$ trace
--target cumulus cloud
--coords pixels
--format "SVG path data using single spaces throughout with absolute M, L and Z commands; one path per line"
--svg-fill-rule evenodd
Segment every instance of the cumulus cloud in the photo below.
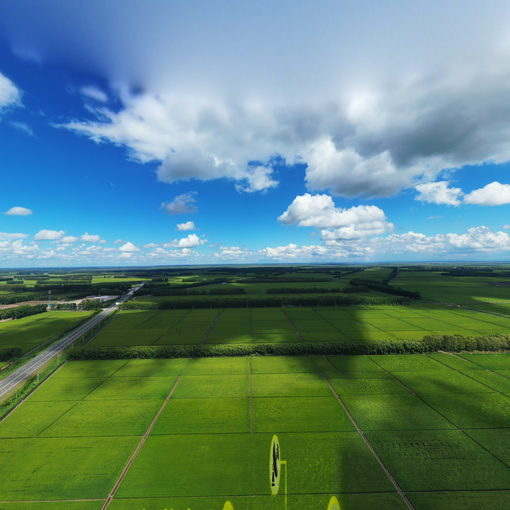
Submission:
M 27 237 L 28 237 L 28 235 L 23 233 L 12 233 L 0 232 L 0 241 L 10 240 L 17 239 L 23 239 Z
M 119 247 L 119 251 L 120 251 L 125 254 L 128 253 L 130 254 L 139 251 L 139 249 L 136 245 L 129 241 Z
M 165 248 L 173 247 L 180 248 L 191 248 L 199 246 L 207 243 L 207 240 L 201 239 L 195 234 L 190 234 L 185 237 L 180 239 L 176 239 L 168 243 L 163 243 Z
M 25 216 L 30 215 L 34 212 L 31 209 L 19 206 L 15 206 L 13 207 L 12 207 L 8 210 L 4 212 L 4 214 L 8 215 Z
M 278 218 L 281 223 L 288 225 L 294 225 L 320 228 L 323 239 L 327 241 L 332 241 L 338 239 L 356 239 L 367 236 L 383 234 L 393 229 L 393 225 L 387 221 L 384 211 L 376 206 L 362 205 L 344 209 L 336 208 L 332 197 L 328 195 L 312 195 L 307 193 L 296 197 L 283 214 Z
M 62 230 L 58 231 L 44 229 L 37 232 L 34 237 L 35 240 L 58 240 L 63 237 L 64 233 L 66 232 Z
M 161 181 L 170 183 L 190 179 L 210 180 L 224 178 L 236 181 L 237 190 L 250 192 L 264 190 L 278 185 L 272 174 L 276 155 L 290 164 L 301 162 L 306 164 L 306 182 L 310 190 L 328 190 L 340 196 L 390 196 L 404 188 L 414 187 L 419 181 L 435 179 L 443 170 L 490 161 L 498 163 L 510 160 L 510 150 L 506 141 L 510 135 L 510 108 L 500 108 L 510 98 L 505 83 L 510 76 L 510 68 L 497 70 L 481 65 L 477 68 L 453 69 L 441 77 L 427 76 L 378 90 L 366 106 L 359 106 L 368 100 L 354 94 L 320 106 L 289 102 L 283 105 L 269 101 L 254 104 L 247 100 L 236 102 L 213 99 L 192 100 L 167 94 L 123 96 L 124 106 L 120 111 L 97 110 L 95 120 L 69 122 L 65 127 L 99 142 L 109 142 L 126 148 L 131 158 L 143 163 L 158 162 L 157 176 Z M 263 162 L 258 166 L 251 165 L 253 161 Z
M 259 254 L 267 258 L 277 260 L 320 260 L 325 261 L 337 259 L 356 260 L 376 260 L 389 255 L 399 256 L 406 255 L 438 258 L 459 257 L 476 257 L 500 254 L 510 252 L 510 236 L 507 232 L 499 231 L 494 231 L 484 225 L 468 229 L 465 233 L 452 233 L 429 235 L 411 231 L 401 234 L 392 233 L 388 235 L 354 240 L 336 240 L 319 245 L 298 245 L 293 243 L 283 246 L 269 247 L 259 250 Z
M 430 236 L 421 233 L 409 232 L 405 234 L 393 234 L 385 238 L 378 241 L 379 248 L 383 248 L 390 250 L 394 253 L 399 253 L 412 252 L 416 253 L 427 252 L 440 255 L 442 253 L 460 255 L 472 254 L 474 252 L 479 252 L 483 253 L 505 251 L 510 250 L 510 237 L 508 233 L 500 231 L 493 232 L 488 226 L 473 227 L 461 234 L 456 233 L 438 234 Z
M 176 225 L 177 230 L 182 231 L 191 231 L 196 229 L 195 225 L 193 221 L 186 221 L 188 222 L 181 223 Z
M 220 246 L 219 251 L 214 254 L 215 258 L 226 259 L 241 259 L 250 256 L 254 255 L 254 252 L 250 250 L 237 246 Z
M 3 109 L 13 106 L 21 106 L 21 94 L 19 90 L 16 86 L 11 80 L 1 73 L 0 74 L 0 114 Z
M 241 182 L 236 185 L 236 189 L 239 191 L 249 192 L 264 191 L 270 188 L 276 187 L 279 183 L 272 178 L 273 169 L 266 166 L 256 166 L 254 167 L 249 167 L 246 171 L 246 175 L 240 179 Z
M 75 236 L 65 236 L 60 239 L 60 241 L 61 243 L 66 244 L 72 244 L 77 242 L 81 239 L 79 237 Z
M 269 258 L 276 259 L 292 259 L 303 258 L 308 259 L 312 257 L 323 256 L 328 253 L 328 249 L 325 246 L 317 245 L 299 246 L 293 243 L 287 245 L 274 247 L 267 247 L 259 251 L 260 254 Z
M 169 214 L 183 214 L 194 213 L 198 211 L 196 203 L 197 201 L 197 192 L 188 192 L 177 196 L 169 202 L 164 202 L 160 205 Z
M 147 255 L 152 259 L 156 259 L 165 260 L 169 258 L 195 258 L 199 255 L 196 251 L 189 248 L 184 248 L 171 250 L 167 250 L 161 247 L 158 247 Z
M 83 234 L 82 234 L 80 238 L 82 241 L 92 243 L 96 243 L 102 241 L 101 237 L 99 235 L 95 234 L 90 234 L 87 232 Z
M 438 181 L 436 182 L 430 182 L 417 185 L 415 188 L 418 193 L 416 200 L 437 204 L 455 205 L 454 206 L 460 205 L 463 194 L 461 188 L 449 187 L 449 181 Z
M 202 1 L 200 22 L 186 3 L 155 1 L 143 9 L 120 0 L 64 4 L 31 0 L 3 7 L 0 28 L 19 54 L 37 60 L 69 64 L 86 63 L 87 71 L 105 80 L 115 95 L 116 108 L 98 104 L 83 116 L 65 123 L 66 127 L 97 142 L 108 142 L 125 148 L 129 158 L 158 165 L 157 177 L 165 182 L 189 179 L 231 179 L 241 191 L 257 191 L 275 186 L 273 171 L 276 154 L 289 163 L 306 163 L 306 181 L 311 191 L 326 190 L 342 196 L 387 196 L 436 178 L 443 169 L 509 160 L 510 106 L 507 23 L 510 6 L 501 0 L 485 3 L 472 1 L 448 3 L 432 0 L 417 9 L 415 5 L 356 2 L 345 3 L 326 0 L 313 10 L 306 3 L 272 2 L 212 5 Z M 285 31 L 279 24 L 283 16 L 287 21 Z M 60 29 L 64 18 L 68 30 Z
M 464 201 L 465 203 L 485 206 L 493 206 L 506 204 L 510 203 L 510 184 L 502 184 L 497 181 L 495 181 L 482 188 L 473 191 L 465 196 Z

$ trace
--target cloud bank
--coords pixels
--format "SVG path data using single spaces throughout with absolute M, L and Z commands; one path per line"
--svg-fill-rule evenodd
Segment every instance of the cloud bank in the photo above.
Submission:
M 124 147 L 129 158 L 142 163 L 155 163 L 160 181 L 230 179 L 241 192 L 263 191 L 276 186 L 275 155 L 289 163 L 306 163 L 306 183 L 310 191 L 327 191 L 340 196 L 387 196 L 437 178 L 444 169 L 510 160 L 510 106 L 510 44 L 507 27 L 510 20 L 510 4 L 497 0 L 486 5 L 473 0 L 445 2 L 434 0 L 420 6 L 397 0 L 389 6 L 364 0 L 340 2 L 322 0 L 313 4 L 290 2 L 201 2 L 186 3 L 155 0 L 144 6 L 135 2 L 111 1 L 68 2 L 28 0 L 21 5 L 6 3 L 0 10 L 0 28 L 19 55 L 42 61 L 76 65 L 110 84 L 108 94 L 85 83 L 89 114 L 64 122 L 63 126 L 92 140 Z M 103 102 L 109 97 L 115 98 L 115 108 Z M 285 30 L 281 30 L 281 19 L 286 19 Z

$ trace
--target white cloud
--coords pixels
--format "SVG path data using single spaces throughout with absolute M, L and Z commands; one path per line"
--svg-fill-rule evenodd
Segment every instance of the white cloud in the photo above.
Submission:
M 11 258 L 17 261 L 24 258 L 30 260 L 37 256 L 39 252 L 39 247 L 34 243 L 26 244 L 23 239 L 13 239 L 11 240 L 0 240 L 0 255 L 4 261 L 5 260 Z
M 166 210 L 168 214 L 186 214 L 193 213 L 197 212 L 196 199 L 197 192 L 189 192 L 177 196 L 169 202 L 163 202 L 161 205 L 162 208 Z
M 510 184 L 502 184 L 497 181 L 488 184 L 484 187 L 473 191 L 465 196 L 464 201 L 465 203 L 485 206 L 496 206 L 510 203 Z
M 177 230 L 182 231 L 190 231 L 195 230 L 196 227 L 193 221 L 186 221 L 188 222 L 181 223 L 176 225 Z
M 80 238 L 82 241 L 91 243 L 95 243 L 100 242 L 102 241 L 100 236 L 95 234 L 90 234 L 87 232 L 83 234 L 82 234 Z
M 393 225 L 387 221 L 384 211 L 376 206 L 362 205 L 344 209 L 336 208 L 332 198 L 328 195 L 312 195 L 307 193 L 296 197 L 284 213 L 277 219 L 284 224 L 289 225 L 296 224 L 300 226 L 314 227 L 322 229 L 321 233 L 324 240 L 330 241 L 341 239 L 356 239 L 367 236 L 383 234 L 393 229 Z
M 246 176 L 240 179 L 240 183 L 235 186 L 238 191 L 251 192 L 263 191 L 278 186 L 278 182 L 272 178 L 273 169 L 265 166 L 257 166 L 255 167 L 249 167 L 246 171 Z
M 12 106 L 21 106 L 21 94 L 19 90 L 13 82 L 0 72 L 0 113 L 5 108 Z
M 253 256 L 254 252 L 250 250 L 242 248 L 238 246 L 220 246 L 219 251 L 214 254 L 215 257 L 222 259 L 241 259 L 249 256 Z
M 131 254 L 139 251 L 139 249 L 136 245 L 131 242 L 128 241 L 120 247 L 119 248 L 120 251 L 124 254 L 128 253 Z
M 23 239 L 27 237 L 28 237 L 28 235 L 23 233 L 12 233 L 0 232 L 0 241 L 10 240 L 19 239 Z
M 195 258 L 199 255 L 197 252 L 189 248 L 184 248 L 173 250 L 166 250 L 160 247 L 158 247 L 147 255 L 152 259 L 156 259 L 165 260 L 169 258 Z
M 506 141 L 510 135 L 510 109 L 501 109 L 500 105 L 509 99 L 505 84 L 510 74 L 510 67 L 502 71 L 481 65 L 473 68 L 453 69 L 440 78 L 436 75 L 425 75 L 386 87 L 382 85 L 369 102 L 371 108 L 359 107 L 364 100 L 355 94 L 320 104 L 265 101 L 200 99 L 164 94 L 121 95 L 125 107 L 117 112 L 100 109 L 93 121 L 73 121 L 64 126 L 97 142 L 110 142 L 127 148 L 130 158 L 143 163 L 154 161 L 159 164 L 157 175 L 160 181 L 169 183 L 189 179 L 207 180 L 225 178 L 235 181 L 238 191 L 261 191 L 278 185 L 273 173 L 275 156 L 281 156 L 287 163 L 306 162 L 306 181 L 310 190 L 328 190 L 340 196 L 390 196 L 404 188 L 414 187 L 417 183 L 436 178 L 442 170 L 491 161 L 497 163 L 510 160 L 510 149 Z M 253 167 L 253 161 L 261 162 Z
M 403 255 L 420 256 L 436 259 L 446 259 L 450 257 L 479 258 L 481 254 L 485 257 L 510 252 L 510 234 L 500 231 L 495 232 L 485 226 L 479 226 L 468 229 L 465 233 L 453 233 L 429 235 L 412 231 L 401 234 L 394 234 L 354 240 L 336 240 L 319 245 L 300 246 L 293 243 L 285 246 L 269 247 L 259 251 L 262 256 L 277 260 L 290 260 L 303 261 L 318 260 L 327 261 L 340 258 L 350 260 L 379 260 L 384 257 L 392 256 L 399 257 Z
M 16 206 L 12 207 L 3 214 L 11 215 L 24 216 L 30 215 L 34 212 L 31 209 L 19 206 Z
M 199 246 L 207 243 L 207 240 L 201 239 L 195 234 L 190 234 L 185 237 L 180 239 L 176 239 L 170 242 L 163 245 L 166 248 L 172 247 L 181 248 L 191 248 Z
M 76 236 L 65 236 L 60 239 L 60 241 L 61 243 L 66 244 L 71 244 L 75 243 L 80 240 L 80 238 Z
M 260 254 L 269 258 L 276 259 L 307 259 L 319 256 L 323 256 L 327 254 L 328 250 L 326 247 L 319 245 L 299 246 L 293 243 L 283 246 L 271 247 L 267 247 L 259 251 Z
M 436 182 L 430 182 L 421 184 L 414 187 L 419 194 L 416 196 L 416 200 L 437 204 L 443 204 L 456 206 L 460 204 L 463 194 L 461 188 L 449 187 L 449 181 L 438 181 Z
M 85 86 L 80 89 L 80 91 L 83 95 L 89 98 L 101 103 L 105 103 L 108 101 L 108 97 L 106 93 L 100 89 L 94 86 Z
M 94 105 L 84 116 L 66 123 L 66 127 L 97 141 L 123 146 L 131 159 L 159 164 L 158 177 L 165 182 L 189 179 L 229 179 L 244 191 L 264 190 L 277 181 L 271 172 L 278 154 L 289 163 L 304 162 L 309 190 L 326 190 L 345 196 L 365 195 L 384 196 L 439 177 L 441 170 L 489 162 L 509 161 L 510 114 L 508 20 L 510 8 L 507 2 L 446 2 L 431 0 L 420 8 L 405 2 L 371 5 L 371 17 L 364 2 L 325 2 L 311 10 L 307 2 L 245 3 L 233 9 L 227 2 L 219 6 L 202 2 L 200 23 L 182 2 L 151 2 L 150 7 L 142 10 L 127 2 L 82 2 L 65 12 L 67 31 L 61 28 L 62 3 L 30 2 L 33 16 L 27 17 L 22 4 L 10 7 L 0 20 L 0 29 L 17 54 L 40 62 L 49 61 L 66 65 L 86 62 L 87 71 L 111 88 L 116 108 Z M 254 163 L 265 170 L 252 174 Z M 281 19 L 286 19 L 285 31 L 281 29 Z
M 59 240 L 65 233 L 65 231 L 61 230 L 62 231 L 49 230 L 43 229 L 36 233 L 34 237 L 35 240 Z
M 148 243 L 144 245 L 143 244 L 143 248 L 147 249 L 151 249 L 159 247 L 157 243 Z
M 35 134 L 31 126 L 28 124 L 24 122 L 20 121 L 12 121 L 8 123 L 16 129 L 30 136 L 35 136 Z

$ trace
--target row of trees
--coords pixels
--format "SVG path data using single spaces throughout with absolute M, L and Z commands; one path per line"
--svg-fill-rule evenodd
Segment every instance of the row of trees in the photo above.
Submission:
M 222 344 L 218 345 L 204 344 L 156 346 L 96 347 L 76 347 L 70 350 L 68 358 L 74 360 L 84 360 L 154 358 L 180 358 L 264 355 L 328 355 L 351 354 L 408 354 L 444 351 L 452 352 L 473 351 L 497 351 L 510 349 L 510 335 L 489 335 L 478 337 L 466 337 L 459 335 L 434 335 L 425 337 L 421 340 L 395 341 L 386 340 L 366 342 L 310 343 L 256 344 Z
M 418 291 L 414 291 L 400 288 L 401 287 L 392 286 L 386 283 L 365 279 L 351 279 L 350 284 L 356 286 L 365 286 L 372 290 L 394 295 L 406 297 L 416 299 L 421 299 L 421 295 Z
M 26 305 L 10 308 L 0 310 L 0 320 L 11 319 L 17 319 L 45 312 L 48 306 L 43 304 L 41 305 L 33 305 L 35 306 Z
M 121 305 L 122 309 L 179 309 L 202 308 L 228 308 L 261 307 L 304 306 L 340 306 L 363 305 L 406 305 L 410 304 L 409 298 L 398 296 L 385 298 L 379 297 L 342 296 L 336 295 L 326 296 L 322 295 L 312 296 L 314 297 L 301 295 L 297 296 L 273 297 L 257 296 L 242 298 L 226 297 L 220 296 L 214 297 L 203 296 L 194 298 L 193 300 L 184 300 L 174 299 L 156 302 L 152 301 L 141 301 L 137 300 L 125 302 Z

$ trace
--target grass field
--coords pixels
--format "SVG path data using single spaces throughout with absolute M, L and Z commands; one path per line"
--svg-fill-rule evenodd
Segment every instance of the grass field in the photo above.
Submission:
M 255 308 L 216 310 L 218 309 L 129 311 L 118 312 L 111 322 L 89 345 L 96 347 L 102 346 L 168 345 L 232 343 L 230 344 L 258 343 L 340 342 L 344 343 L 383 340 L 418 340 L 429 334 L 459 334 L 467 336 L 479 336 L 491 333 L 508 333 L 510 319 L 473 311 L 423 305 L 408 306 L 355 306 L 339 308 Z
M 510 354 L 473 354 L 460 356 L 438 354 L 389 356 L 280 357 L 68 362 L 0 424 L 0 508 L 37 510 L 53 508 L 100 509 L 132 454 L 140 447 L 108 507 L 114 510 L 141 509 L 221 510 L 228 499 L 236 510 L 326 510 L 330 497 L 337 496 L 343 510 L 399 510 L 407 508 L 375 456 L 379 457 L 417 510 L 493 509 L 510 507 Z M 278 496 L 271 496 L 268 465 L 272 435 L 277 434 L 283 463 Z M 376 454 L 370 450 L 355 426 L 360 427 Z M 285 507 L 285 478 L 289 497 Z
M 401 272 L 391 283 L 408 290 L 418 290 L 423 298 L 438 301 L 465 305 L 476 309 L 505 314 L 510 314 L 510 295 L 509 290 L 510 278 L 504 277 L 489 277 L 451 276 L 442 274 L 438 271 L 418 271 L 406 270 Z
M 26 353 L 46 341 L 56 338 L 65 332 L 73 328 L 82 321 L 92 314 L 90 312 L 46 312 L 15 320 L 0 322 L 0 348 L 9 347 L 19 347 Z

